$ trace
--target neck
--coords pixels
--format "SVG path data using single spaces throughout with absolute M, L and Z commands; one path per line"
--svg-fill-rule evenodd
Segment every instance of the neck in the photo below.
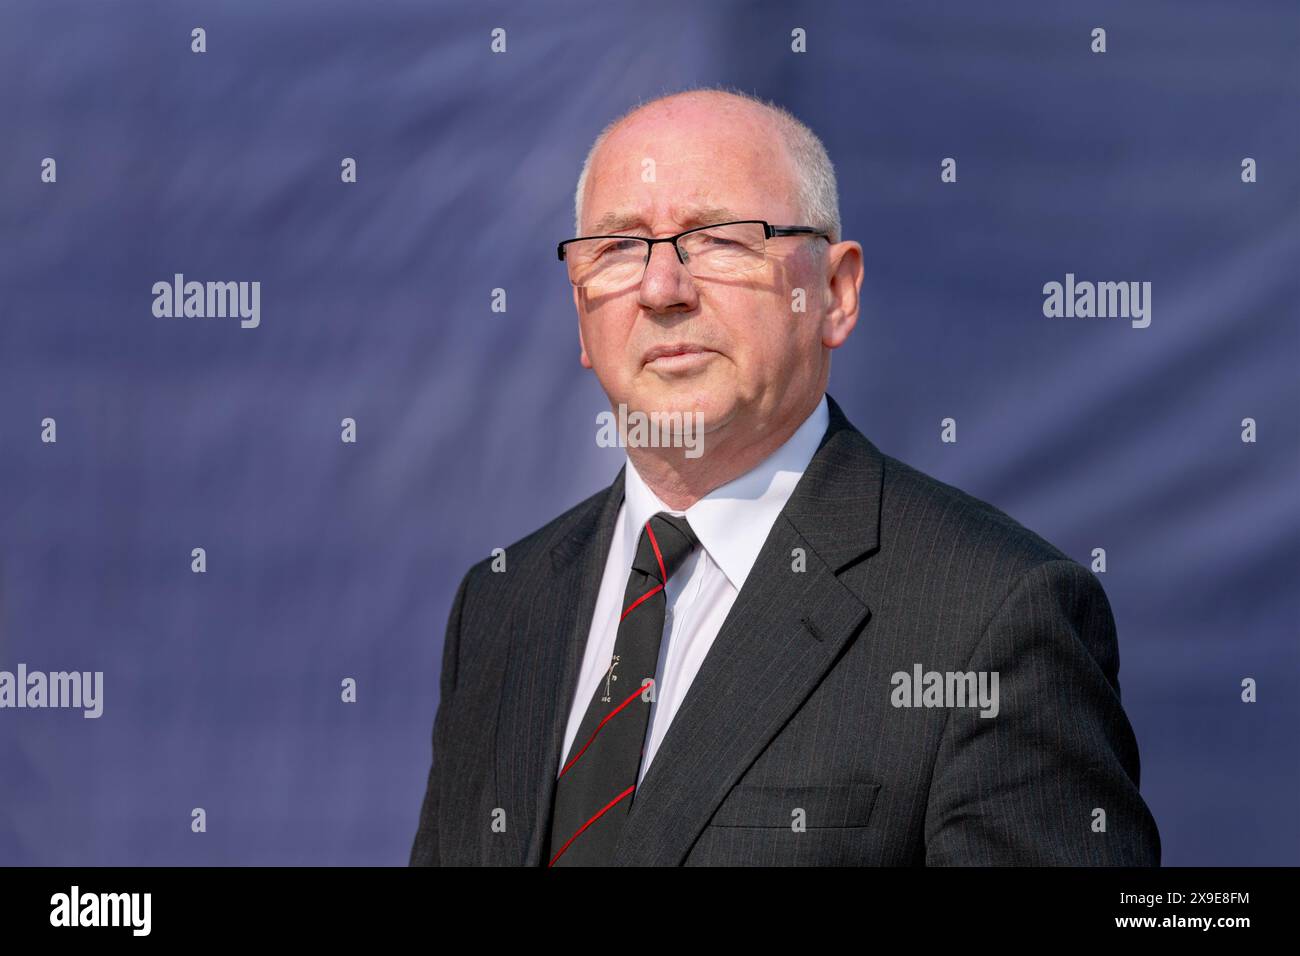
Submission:
M 740 434 L 741 429 L 732 422 L 709 433 L 705 452 L 697 458 L 686 458 L 680 448 L 626 447 L 627 454 L 644 482 L 664 504 L 677 511 L 684 511 L 715 489 L 732 481 L 756 467 L 787 442 L 813 411 L 822 398 L 820 392 L 807 407 L 796 410 L 778 425 L 763 428 L 757 441 L 751 428 L 749 434 Z

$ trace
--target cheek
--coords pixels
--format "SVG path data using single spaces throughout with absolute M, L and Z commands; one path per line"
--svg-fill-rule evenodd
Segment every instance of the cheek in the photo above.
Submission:
M 779 299 L 767 303 L 769 310 L 766 318 L 751 331 L 746 341 L 746 359 L 751 366 L 750 377 L 770 381 L 789 380 L 804 363 L 804 358 L 816 350 L 821 341 L 813 317 L 807 313 L 796 313 L 791 310 L 788 301 Z
M 587 355 L 599 379 L 604 383 L 614 384 L 627 381 L 634 370 L 633 365 L 634 356 L 630 347 L 628 323 L 619 324 L 615 321 L 602 321 L 603 316 L 595 314 L 587 317 L 581 326 L 583 341 Z
M 587 315 L 581 324 L 583 340 L 589 356 L 595 363 L 607 357 L 610 350 L 610 328 L 608 323 L 600 322 L 600 315 Z
M 796 317 L 790 314 L 787 302 L 777 299 L 763 303 L 766 311 L 757 314 L 761 316 L 744 334 L 744 347 L 751 361 L 768 368 L 786 363 L 800 345 Z

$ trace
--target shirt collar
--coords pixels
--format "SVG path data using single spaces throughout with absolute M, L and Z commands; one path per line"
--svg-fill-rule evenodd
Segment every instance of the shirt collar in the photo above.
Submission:
M 634 553 L 642 528 L 652 515 L 662 511 L 685 516 L 702 545 L 738 592 L 742 587 L 771 529 L 817 449 L 830 421 L 825 393 L 814 410 L 784 444 L 753 469 L 707 494 L 684 512 L 667 507 L 641 478 L 630 458 L 626 460 L 625 477 L 624 541 Z

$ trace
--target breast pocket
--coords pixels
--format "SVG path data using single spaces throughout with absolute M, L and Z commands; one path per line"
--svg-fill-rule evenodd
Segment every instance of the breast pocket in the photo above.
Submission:
M 725 828 L 778 828 L 791 831 L 836 828 L 867 827 L 880 785 L 875 783 L 850 782 L 839 784 L 807 785 L 776 785 L 742 784 L 735 787 L 718 808 L 710 822 L 710 826 Z
M 883 847 L 878 827 L 869 826 L 880 785 L 875 783 L 853 782 L 821 785 L 768 785 L 748 784 L 736 786 L 718 808 L 685 860 L 687 866 L 859 866 L 879 864 Z

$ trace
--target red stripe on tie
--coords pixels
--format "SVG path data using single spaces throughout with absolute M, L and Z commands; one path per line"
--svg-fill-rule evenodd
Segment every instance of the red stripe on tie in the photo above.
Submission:
M 661 553 L 651 526 L 650 521 L 647 521 L 645 526 L 661 571 L 661 579 L 665 584 L 668 576 L 666 572 Z
M 565 772 L 572 767 L 594 740 L 605 724 L 615 715 L 644 693 L 645 687 L 653 684 L 652 678 L 649 685 L 644 684 L 628 698 L 603 718 L 591 736 L 581 749 L 574 756 L 562 770 L 559 776 L 562 777 Z
M 550 861 L 547 867 L 552 867 L 558 859 L 567 849 L 579 835 L 607 811 L 635 789 L 635 784 L 627 788 L 593 816 L 576 832 L 569 839 Z
M 620 622 L 634 609 L 647 599 L 663 589 L 663 584 L 657 586 L 643 595 L 630 605 L 622 614 L 620 618 Z

